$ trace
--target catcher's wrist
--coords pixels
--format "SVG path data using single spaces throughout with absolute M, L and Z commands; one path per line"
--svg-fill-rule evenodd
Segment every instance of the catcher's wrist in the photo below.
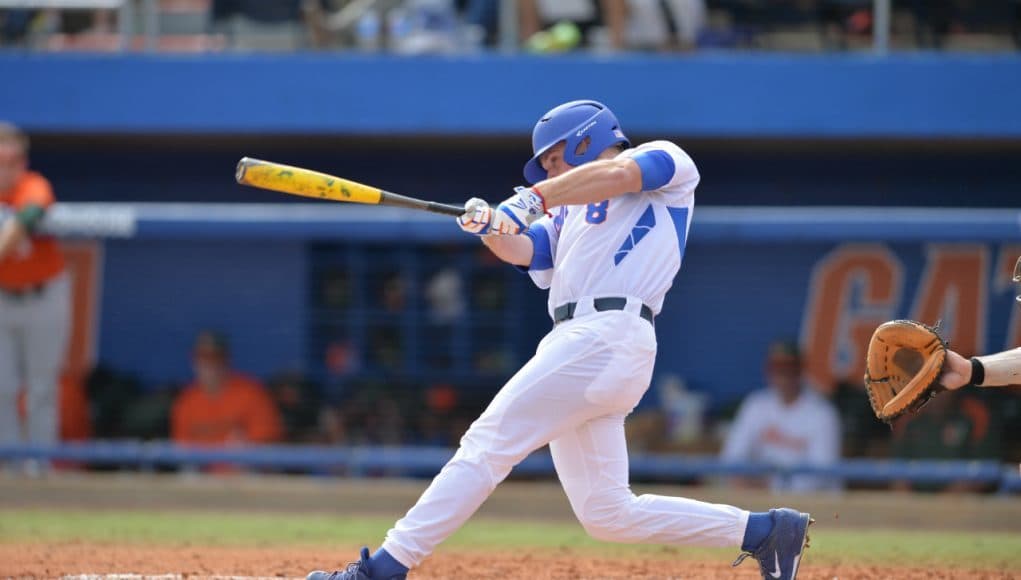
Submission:
M 982 362 L 976 357 L 971 357 L 970 360 L 972 371 L 969 385 L 974 386 L 981 386 L 985 380 L 985 368 Z

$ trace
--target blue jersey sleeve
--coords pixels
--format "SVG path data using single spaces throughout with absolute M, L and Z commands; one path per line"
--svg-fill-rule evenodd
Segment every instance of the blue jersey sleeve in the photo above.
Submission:
M 652 191 L 660 188 L 668 184 L 674 176 L 676 167 L 673 157 L 665 151 L 658 149 L 649 149 L 635 154 L 632 158 L 639 166 L 641 173 L 643 191 Z
M 626 150 L 623 154 L 635 160 L 641 171 L 642 191 L 651 194 L 658 200 L 668 206 L 684 206 L 689 202 L 700 179 L 698 171 L 691 157 L 678 146 L 670 141 L 659 140 L 642 144 L 633 149 Z

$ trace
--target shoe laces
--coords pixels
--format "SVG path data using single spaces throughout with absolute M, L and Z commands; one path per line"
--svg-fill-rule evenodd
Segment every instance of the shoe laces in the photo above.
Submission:
M 341 574 L 351 572 L 357 572 L 360 562 L 349 562 L 343 570 L 337 570 L 331 573 L 327 578 L 327 580 L 337 580 Z
M 732 567 L 736 567 L 740 565 L 746 558 L 750 557 L 754 557 L 754 553 L 745 551 L 741 553 L 732 564 Z

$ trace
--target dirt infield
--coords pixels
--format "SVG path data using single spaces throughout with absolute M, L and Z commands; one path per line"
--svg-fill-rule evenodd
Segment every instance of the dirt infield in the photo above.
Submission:
M 245 576 L 297 578 L 317 567 L 339 567 L 356 552 L 356 547 L 319 548 L 301 547 L 284 548 L 267 546 L 262 547 L 154 546 L 71 542 L 58 544 L 29 543 L 0 544 L 0 576 L 19 578 L 55 578 L 88 574 L 134 574 L 155 575 L 178 574 L 187 578 Z M 671 560 L 668 554 L 649 560 L 600 558 L 575 553 L 566 549 L 558 551 L 519 550 L 512 553 L 489 551 L 441 551 L 408 577 L 416 580 L 495 578 L 520 579 L 710 579 L 747 580 L 759 578 L 753 562 L 747 561 L 735 570 L 727 562 L 690 561 L 685 559 Z M 938 579 L 987 580 L 1015 578 L 1010 572 L 957 569 L 938 571 L 924 569 L 832 564 L 813 565 L 810 552 L 799 579 L 869 579 L 934 580 Z
M 179 578 L 269 577 L 300 578 L 314 568 L 336 569 L 357 555 L 358 541 L 377 541 L 394 517 L 413 503 L 425 482 L 413 481 L 271 478 L 183 478 L 117 474 L 108 476 L 76 475 L 38 480 L 0 478 L 0 578 L 104 578 L 121 573 Z M 1021 546 L 1021 503 L 1012 498 L 859 494 L 796 498 L 819 519 L 799 579 L 814 579 L 1021 579 L 1014 546 Z M 558 485 L 546 482 L 513 482 L 500 488 L 483 509 L 480 520 L 465 536 L 455 537 L 409 577 L 413 580 L 495 578 L 532 579 L 759 579 L 752 560 L 735 569 L 729 567 L 737 551 L 707 552 L 668 547 L 624 551 L 575 541 L 583 536 Z M 715 501 L 735 501 L 761 508 L 790 499 L 704 488 L 660 487 L 651 490 Z M 912 535 L 916 530 L 965 530 L 950 543 L 943 537 Z M 512 545 L 492 537 L 517 529 Z M 384 516 L 382 525 L 355 515 Z M 994 530 L 999 536 L 982 535 L 983 530 Z M 887 561 L 911 567 L 890 567 Z

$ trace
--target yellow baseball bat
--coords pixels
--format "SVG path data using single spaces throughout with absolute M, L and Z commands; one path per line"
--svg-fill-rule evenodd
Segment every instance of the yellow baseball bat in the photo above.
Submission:
M 427 211 L 452 216 L 460 216 L 465 212 L 464 207 L 433 202 L 405 196 L 383 190 L 331 175 L 310 170 L 247 157 L 243 157 L 237 164 L 236 173 L 236 181 L 240 184 L 301 196 L 364 204 L 393 206 Z

